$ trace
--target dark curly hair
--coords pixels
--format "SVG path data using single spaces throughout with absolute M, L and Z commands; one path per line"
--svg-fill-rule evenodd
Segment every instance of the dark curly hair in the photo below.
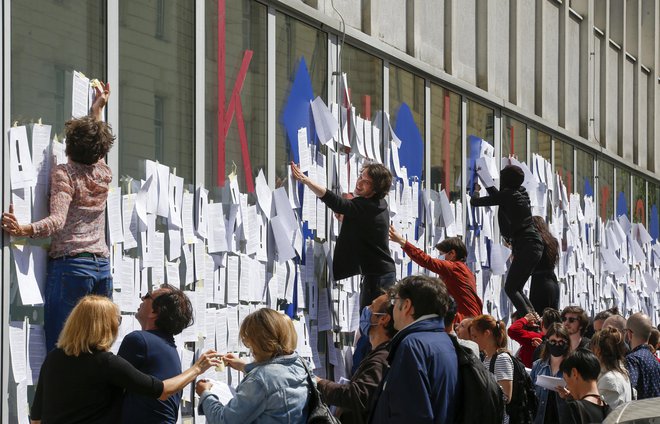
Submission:
M 169 334 L 176 335 L 180 333 L 186 328 L 192 325 L 194 321 L 193 316 L 193 307 L 191 302 L 187 295 L 177 288 L 170 285 L 164 285 L 160 287 L 166 291 L 154 299 L 152 303 L 152 308 L 158 317 L 155 322 L 157 328 Z
M 392 184 L 392 175 L 388 169 L 381 164 L 375 163 L 368 163 L 363 166 L 361 170 L 366 170 L 368 175 L 372 181 L 372 187 L 374 191 L 374 197 L 377 199 L 382 199 L 389 194 L 389 191 Z
M 86 116 L 69 120 L 65 124 L 66 146 L 65 154 L 73 161 L 87 165 L 91 165 L 106 156 L 113 144 L 115 137 L 112 133 L 111 127 L 107 123 L 97 120 L 91 116 Z
M 543 256 L 540 263 L 545 265 L 554 267 L 557 263 L 559 259 L 559 245 L 557 240 L 551 233 L 543 217 L 533 216 L 532 219 L 533 223 L 542 239 L 544 245 Z

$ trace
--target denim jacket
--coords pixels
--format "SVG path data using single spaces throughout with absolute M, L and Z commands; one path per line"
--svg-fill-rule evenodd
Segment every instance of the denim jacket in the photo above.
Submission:
M 558 371 L 556 375 L 552 375 L 551 367 L 549 360 L 545 361 L 538 359 L 533 364 L 531 375 L 531 377 L 537 397 L 539 401 L 536 415 L 534 419 L 534 424 L 543 424 L 548 400 L 549 390 L 536 385 L 537 376 L 542 375 L 562 378 L 562 372 Z M 557 395 L 555 396 L 559 420 L 562 423 L 570 423 L 574 422 L 569 408 L 567 403 Z
M 268 361 L 246 365 L 244 380 L 238 385 L 234 398 L 225 405 L 221 404 L 216 396 L 209 391 L 203 392 L 200 398 L 200 408 L 205 414 L 207 423 L 214 424 L 240 424 L 244 423 L 271 424 L 304 424 L 308 418 L 307 402 L 309 388 L 306 371 L 298 355 L 294 354 L 274 358 Z

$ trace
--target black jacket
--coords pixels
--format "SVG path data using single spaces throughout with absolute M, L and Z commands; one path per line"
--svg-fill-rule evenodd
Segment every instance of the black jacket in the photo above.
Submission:
M 382 381 L 384 372 L 388 365 L 387 360 L 389 352 L 389 341 L 379 345 L 364 358 L 348 384 L 340 384 L 327 380 L 318 381 L 318 388 L 327 404 L 342 407 L 342 412 L 340 417 L 342 424 L 361 424 L 366 423 L 373 396 Z
M 352 199 L 344 199 L 328 189 L 325 195 L 320 199 L 333 211 L 344 215 L 341 230 L 335 247 L 333 261 L 333 277 L 335 281 L 350 277 L 357 274 L 372 275 L 381 275 L 395 271 L 394 262 L 390 254 L 388 233 L 390 220 L 387 202 L 383 199 L 357 197 Z

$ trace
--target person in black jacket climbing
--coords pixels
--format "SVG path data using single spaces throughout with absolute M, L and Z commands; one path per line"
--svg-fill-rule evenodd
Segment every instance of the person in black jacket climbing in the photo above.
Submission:
M 500 190 L 493 186 L 487 188 L 489 196 L 483 197 L 472 197 L 470 203 L 474 207 L 499 205 L 498 216 L 499 227 L 502 237 L 512 246 L 513 257 L 504 287 L 507 295 L 517 311 L 523 311 L 525 314 L 535 312 L 531 302 L 522 290 L 528 279 L 541 259 L 544 249 L 544 244 L 536 228 L 533 223 L 529 196 L 522 184 L 524 180 L 524 171 L 517 165 L 507 165 L 500 173 Z

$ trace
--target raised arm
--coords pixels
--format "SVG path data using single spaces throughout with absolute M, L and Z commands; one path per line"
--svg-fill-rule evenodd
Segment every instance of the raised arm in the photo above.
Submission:
M 94 103 L 91 108 L 91 115 L 98 121 L 103 121 L 103 109 L 107 104 L 110 94 L 110 84 L 108 83 L 105 84 L 97 80 L 98 85 L 94 85 L 96 96 Z
M 292 176 L 295 180 L 299 181 L 308 187 L 318 197 L 323 197 L 328 189 L 318 184 L 303 173 L 297 165 L 293 162 L 289 165 L 291 166 Z
M 471 197 L 470 202 L 471 205 L 476 207 L 483 206 L 492 206 L 501 204 L 502 200 L 501 192 L 495 187 L 490 187 L 486 189 L 490 196 L 480 197 Z

